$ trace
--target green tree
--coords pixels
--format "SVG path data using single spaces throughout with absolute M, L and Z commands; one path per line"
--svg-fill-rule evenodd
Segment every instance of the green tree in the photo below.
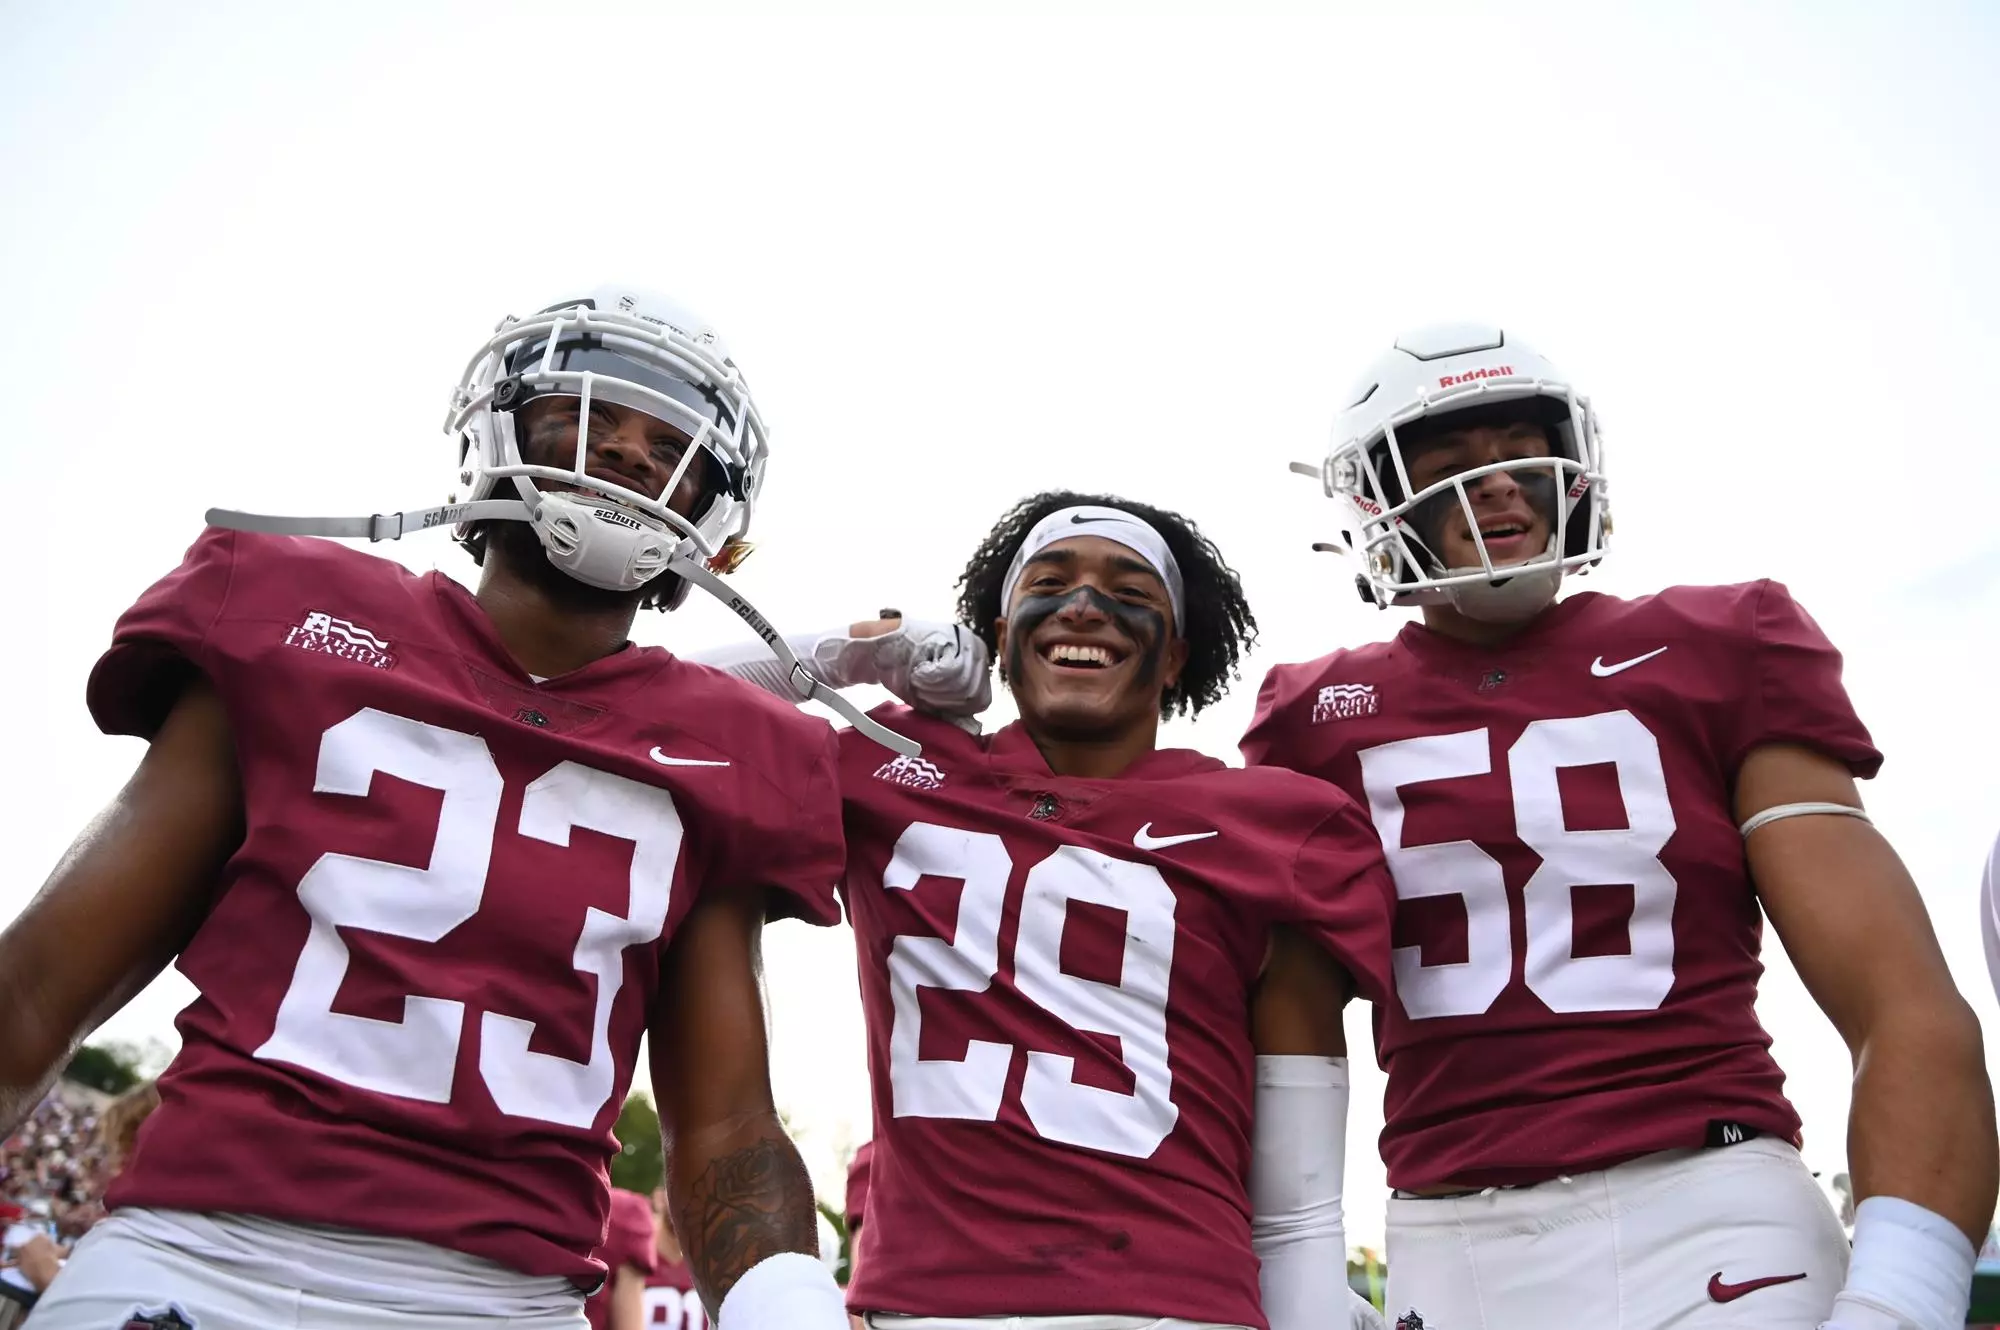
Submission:
M 830 1223 L 837 1237 L 839 1257 L 835 1271 L 836 1282 L 844 1287 L 848 1283 L 851 1273 L 851 1236 L 846 1223 L 844 1213 L 823 1199 L 816 1199 L 815 1204 L 817 1209 Z
M 144 1078 L 132 1049 L 119 1044 L 86 1044 L 78 1049 L 61 1075 L 65 1079 L 111 1095 L 121 1094 L 136 1085 Z
M 649 1196 L 663 1180 L 663 1143 L 659 1117 L 650 1099 L 644 1093 L 634 1092 L 626 1101 L 613 1130 L 621 1147 L 610 1163 L 610 1177 L 614 1186 Z

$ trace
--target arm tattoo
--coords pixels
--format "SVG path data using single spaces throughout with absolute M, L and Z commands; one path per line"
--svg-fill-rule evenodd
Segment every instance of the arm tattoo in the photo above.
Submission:
M 794 1145 L 780 1132 L 742 1149 L 713 1157 L 690 1187 L 681 1228 L 691 1271 L 708 1301 L 712 1319 L 740 1276 L 765 1258 L 783 1252 L 817 1253 L 818 1241 L 813 1186 Z

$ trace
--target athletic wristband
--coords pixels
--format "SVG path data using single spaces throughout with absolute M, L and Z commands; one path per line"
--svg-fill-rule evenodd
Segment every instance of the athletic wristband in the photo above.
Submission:
M 1921 1330 L 1957 1330 L 1965 1325 L 1977 1252 L 1969 1240 L 1953 1223 L 1921 1206 L 1895 1197 L 1873 1196 L 1857 1205 L 1849 1273 L 1826 1324 L 1843 1330 L 1893 1326 Z
M 842 1292 L 828 1269 L 816 1257 L 788 1251 L 767 1257 L 742 1275 L 722 1302 L 716 1324 L 718 1330 L 847 1330 L 848 1321 Z

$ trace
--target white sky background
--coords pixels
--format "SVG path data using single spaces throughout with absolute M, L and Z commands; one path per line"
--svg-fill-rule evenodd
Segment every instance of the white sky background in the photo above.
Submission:
M 1620 593 L 1772 575 L 1788 583 L 1848 654 L 1851 692 L 1891 760 L 1867 796 L 1923 886 L 1957 978 L 1997 1030 L 1974 918 L 1978 864 L 2000 821 L 1990 763 L 2000 744 L 1992 386 L 2000 360 L 2000 11 L 1981 4 L 1444 9 L 1222 17 L 1049 6 L 1007 18 L 896 12 L 845 18 L 578 6 L 0 4 L 0 329 L 17 566 L 0 681 L 12 705 L 0 790 L 14 869 L 0 883 L 0 919 L 11 917 L 140 754 L 136 741 L 97 736 L 83 707 L 83 677 L 122 608 L 177 560 L 210 504 L 307 513 L 378 512 L 440 501 L 454 478 L 441 423 L 450 386 L 491 324 L 607 275 L 674 292 L 725 330 L 774 430 L 774 461 L 741 586 L 789 631 L 848 621 L 885 604 L 941 618 L 961 564 L 1005 505 L 1042 487 L 1103 488 L 1195 516 L 1244 575 L 1265 635 L 1234 695 L 1168 739 L 1231 758 L 1264 667 L 1392 633 L 1405 617 L 1362 607 L 1345 566 L 1306 547 L 1332 532 L 1332 508 L 1285 463 L 1318 458 L 1342 390 L 1399 328 L 1444 318 L 1492 318 L 1531 338 L 1596 399 L 1604 416 L 1618 540 L 1591 587 Z M 838 1151 L 868 1133 L 868 1098 L 848 936 L 784 925 L 768 938 L 778 1088 L 826 1195 L 839 1196 Z M 1777 957 L 1760 1006 L 1804 1117 L 1813 1167 L 1841 1168 L 1849 1064 L 1831 1029 Z M 1348 1171 L 1350 1235 L 1380 1240 L 1379 1077 L 1362 1055 Z M 700 596 L 673 618 L 643 617 L 640 637 L 687 649 L 738 636 L 738 621 Z M 189 988 L 169 975 L 106 1027 L 120 1037 L 165 1036 Z M 436 534 L 379 552 L 469 577 L 466 556 Z

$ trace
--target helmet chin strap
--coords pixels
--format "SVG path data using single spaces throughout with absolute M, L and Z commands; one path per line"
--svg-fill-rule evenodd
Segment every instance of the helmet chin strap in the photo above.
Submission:
M 520 499 L 493 499 L 362 517 L 310 518 L 260 514 L 213 508 L 204 517 L 213 526 L 258 533 L 391 540 L 414 532 L 487 520 L 520 520 L 534 523 L 552 562 L 587 584 L 603 586 L 576 571 L 585 565 L 610 577 L 612 559 L 604 556 L 572 566 L 557 556 L 541 517 L 555 499 L 588 513 L 592 505 L 545 493 L 534 511 Z M 801 663 L 784 638 L 753 606 L 697 560 L 690 557 L 676 545 L 670 546 L 654 574 L 673 572 L 712 595 L 754 630 L 786 668 L 799 700 L 816 701 L 832 709 L 868 738 L 897 753 L 915 758 L 921 754 L 920 744 L 877 723 Z M 550 529 L 567 520 L 597 525 L 589 516 L 553 515 Z M 593 543 L 587 533 L 579 537 L 579 552 Z M 641 554 L 627 554 L 627 569 L 642 560 Z M 631 586 L 614 586 L 606 589 L 634 589 L 649 577 Z

